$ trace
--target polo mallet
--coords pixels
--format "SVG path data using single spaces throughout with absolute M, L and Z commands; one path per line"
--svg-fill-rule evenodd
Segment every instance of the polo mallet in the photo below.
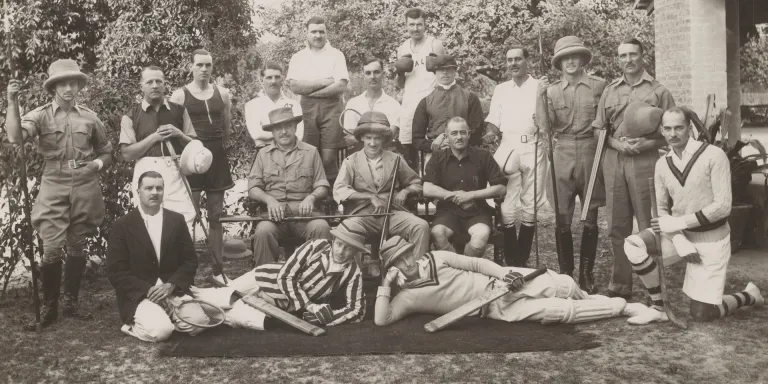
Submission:
M 174 315 L 181 321 L 194 327 L 207 328 L 213 328 L 223 323 L 226 319 L 226 315 L 223 309 L 206 301 L 197 299 L 183 301 L 183 302 L 173 308 Z
M 196 210 L 195 217 L 193 223 L 199 224 L 204 234 L 206 243 L 212 254 L 212 258 L 223 279 L 227 284 L 227 278 L 223 271 L 223 262 L 220 258 L 218 251 L 213 249 L 210 244 L 207 227 L 204 224 L 198 212 L 197 205 L 194 201 L 192 190 L 186 177 L 182 172 L 180 165 L 180 158 L 177 156 L 172 144 L 168 141 L 163 141 L 167 147 L 187 192 L 191 202 Z
M 394 215 L 391 213 L 385 213 L 381 214 L 365 214 L 343 215 L 333 215 L 289 217 L 283 218 L 282 222 L 296 222 L 309 221 L 319 219 L 325 220 L 344 219 L 359 217 L 384 217 Z M 260 216 L 232 215 L 234 216 L 224 216 L 219 219 L 220 223 L 243 222 L 248 222 L 273 221 L 268 218 Z
M 653 230 L 657 253 L 655 260 L 658 266 L 659 272 L 660 286 L 664 312 L 672 323 L 679 328 L 683 329 L 687 329 L 687 324 L 682 320 L 676 317 L 672 309 L 669 299 L 666 284 L 665 270 L 661 245 L 661 238 L 660 234 Z M 648 183 L 650 188 L 651 206 L 651 214 L 652 218 L 658 218 L 657 202 L 654 183 L 654 178 L 648 178 Z
M 450 312 L 424 325 L 424 329 L 430 333 L 434 333 L 476 312 L 492 302 L 502 297 L 511 291 L 507 286 L 499 289 L 494 289 L 477 298 L 473 299 Z M 526 283 L 547 272 L 548 268 L 544 266 L 523 277 Z
M 26 228 L 24 235 L 28 246 L 24 249 L 25 257 L 29 259 L 32 277 L 33 308 L 35 316 L 35 331 L 40 333 L 41 327 L 40 306 L 41 306 L 38 289 L 38 272 L 37 265 L 32 247 L 33 239 L 30 205 L 31 207 L 31 201 L 27 184 L 28 180 L 27 175 L 27 168 L 25 150 L 25 144 L 22 142 L 19 146 L 21 155 L 20 156 L 19 176 L 23 197 L 23 211 Z M 7 0 L 4 0 L 4 27 L 6 38 L 6 55 L 11 73 L 9 78 L 13 78 L 16 68 L 12 53 L 12 38 L 10 28 L 9 14 Z M 19 114 L 17 103 L 17 107 L 14 113 Z M 17 121 L 22 121 L 19 117 Z
M 396 157 L 391 180 L 391 187 L 390 192 L 388 198 L 385 214 L 390 214 L 391 206 L 394 194 L 396 183 L 398 170 L 401 158 L 398 154 Z M 389 234 L 389 227 L 390 217 L 389 215 L 384 218 L 384 220 L 379 246 L 379 250 L 383 246 Z M 384 260 L 379 256 L 381 266 L 380 270 L 384 271 L 383 264 Z M 381 273 L 382 282 L 385 277 L 387 273 Z

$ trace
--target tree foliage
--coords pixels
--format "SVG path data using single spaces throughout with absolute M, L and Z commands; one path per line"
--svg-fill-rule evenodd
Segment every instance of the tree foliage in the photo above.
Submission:
M 741 46 L 740 53 L 740 76 L 742 84 L 749 84 L 760 87 L 768 87 L 768 71 L 765 70 L 768 68 L 768 37 L 757 35 L 751 35 L 747 41 Z

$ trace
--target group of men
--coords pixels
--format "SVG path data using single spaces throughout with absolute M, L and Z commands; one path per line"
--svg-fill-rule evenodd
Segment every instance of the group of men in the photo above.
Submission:
M 231 282 L 227 288 L 194 288 L 197 259 L 191 239 L 199 218 L 200 193 L 206 191 L 210 245 L 215 259 L 214 278 L 228 282 L 221 269 L 223 193 L 234 185 L 224 145 L 230 133 L 232 100 L 227 90 L 212 83 L 213 57 L 207 50 L 195 50 L 189 58 L 193 81 L 167 98 L 163 69 L 151 65 L 141 71 L 142 100 L 122 117 L 118 152 L 124 160 L 135 161 L 132 185 L 136 207 L 111 227 L 107 258 L 108 279 L 116 291 L 123 332 L 146 341 L 163 341 L 175 330 L 196 334 L 202 330 L 180 322 L 172 308 L 192 297 L 208 299 L 227 309 L 229 325 L 263 329 L 263 314 L 234 297 L 234 290 L 256 295 L 285 310 L 303 313 L 304 318 L 321 326 L 360 321 L 365 317 L 361 257 L 384 230 L 390 235 L 379 251 L 385 276 L 377 294 L 375 322 L 383 326 L 414 312 L 444 314 L 502 284 L 515 289 L 483 310 L 480 315 L 507 321 L 578 322 L 623 315 L 634 325 L 665 320 L 658 283 L 660 273 L 649 252 L 688 261 L 684 290 L 691 298 L 692 318 L 704 321 L 723 316 L 744 305 L 762 305 L 763 299 L 754 283 L 735 295 L 722 296 L 731 245 L 727 220 L 731 204 L 728 162 L 722 150 L 693 140 L 689 111 L 676 107 L 669 91 L 644 71 L 643 44 L 631 37 L 617 47 L 624 75 L 610 83 L 584 72 L 593 55 L 577 36 L 567 36 L 557 41 L 551 65 L 563 74 L 556 82 L 530 76 L 527 48 L 513 45 L 504 53 L 509 81 L 497 85 L 485 118 L 477 95 L 456 84 L 458 64 L 437 39 L 425 33 L 426 14 L 414 7 L 404 15 L 410 37 L 397 49 L 396 80 L 404 91 L 402 105 L 382 90 L 385 63 L 374 57 L 363 64 L 366 91 L 344 104 L 342 98 L 349 81 L 345 56 L 327 41 L 325 20 L 316 16 L 306 22 L 307 46 L 292 57 L 286 75 L 280 65 L 268 62 L 260 72 L 264 94 L 245 104 L 246 126 L 258 149 L 248 179 L 248 198 L 262 205 L 263 219 L 256 225 L 252 244 L 256 268 Z M 9 83 L 7 126 L 12 143 L 40 136 L 38 151 L 46 161 L 32 220 L 45 245 L 41 269 L 43 292 L 42 326 L 56 321 L 64 265 L 64 316 L 88 318 L 76 305 L 85 263 L 84 239 L 102 223 L 104 206 L 98 172 L 112 163 L 112 148 L 97 114 L 74 101 L 88 80 L 72 59 L 53 62 L 45 86 L 55 100 L 20 117 L 18 102 L 19 82 Z M 536 224 L 536 211 L 544 205 L 545 194 L 552 205 L 557 194 L 560 275 L 551 271 L 524 284 Z M 605 205 L 615 265 L 608 290 L 596 296 L 593 271 L 598 241 L 597 211 Z M 502 195 L 501 218 L 506 268 L 482 258 L 491 235 L 493 210 L 485 201 Z M 582 202 L 591 198 L 582 234 L 578 282 L 574 281 L 574 255 L 571 225 L 577 195 Z M 591 197 L 586 195 L 597 146 L 597 131 L 608 130 L 608 148 Z M 331 195 L 348 217 L 334 230 L 320 215 L 320 205 Z M 638 274 L 654 300 L 652 307 L 626 302 L 632 292 L 632 271 Z M 436 201 L 436 213 L 431 224 L 414 214 L 409 199 L 418 195 Z M 280 239 L 295 235 L 307 241 L 279 264 Z M 542 138 L 552 134 L 555 176 L 548 173 Z M 334 309 L 326 300 L 335 292 L 344 292 L 345 306 Z M 659 219 L 651 219 L 651 193 L 659 198 Z M 499 140 L 499 149 L 493 154 L 476 146 Z M 457 251 L 455 235 L 467 233 L 469 241 Z M 283 94 L 283 83 L 302 99 L 294 101 Z M 337 150 L 349 147 L 348 155 L 338 164 Z M 672 150 L 659 160 L 659 148 L 667 144 Z M 644 181 L 655 176 L 655 192 Z M 399 286 L 399 294 L 390 298 L 392 284 Z M 632 235 L 634 217 L 641 232 Z M 658 250 L 654 238 L 660 231 L 662 240 Z M 400 142 L 399 153 L 387 149 Z M 307 217 L 301 221 L 285 221 L 289 217 Z

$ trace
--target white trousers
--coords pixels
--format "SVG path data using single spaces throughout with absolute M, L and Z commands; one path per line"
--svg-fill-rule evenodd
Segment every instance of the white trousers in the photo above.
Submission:
M 514 151 L 519 151 L 519 169 L 510 175 L 507 185 L 506 194 L 501 206 L 502 224 L 506 226 L 516 225 L 520 222 L 528 226 L 534 226 L 534 178 L 536 178 L 536 201 L 539 210 L 547 203 L 545 193 L 546 183 L 548 176 L 548 161 L 540 144 L 536 154 L 534 142 L 516 144 Z M 538 161 L 534 161 L 534 155 L 538 155 Z M 533 177 L 536 171 L 537 176 Z
M 408 92 L 404 93 L 400 109 L 399 124 L 399 141 L 403 144 L 410 144 L 413 142 L 412 131 L 412 126 L 414 115 L 420 101 L 431 93 L 433 89 L 429 89 L 424 92 Z
M 576 323 L 596 320 L 618 316 L 626 304 L 626 300 L 619 298 L 609 298 L 602 296 L 591 296 L 586 292 L 581 290 L 574 280 L 569 276 L 556 273 L 550 270 L 546 273 L 525 284 L 520 290 L 511 292 L 490 304 L 484 313 L 484 317 L 510 322 L 527 320 L 545 323 Z M 511 267 L 507 269 L 526 275 L 532 273 L 535 269 Z
M 192 294 L 197 299 L 205 301 L 221 308 L 225 311 L 226 318 L 224 324 L 228 325 L 235 328 L 244 328 L 256 330 L 264 330 L 264 323 L 266 316 L 264 313 L 233 296 L 235 289 L 247 295 L 258 290 L 258 287 L 251 289 L 246 288 L 244 283 L 248 278 L 241 277 L 230 282 L 228 287 L 218 288 L 201 288 L 191 287 Z M 250 277 L 255 285 L 255 279 L 252 273 Z M 241 282 L 236 283 L 237 279 Z
M 151 171 L 157 172 L 163 177 L 164 183 L 164 188 L 163 207 L 183 215 L 191 234 L 196 213 L 190 196 L 187 191 L 180 174 L 173 161 L 170 157 L 144 157 L 137 161 L 134 168 L 132 183 L 133 200 L 134 206 L 139 206 L 138 191 L 138 179 L 144 172 Z
M 125 325 L 120 329 L 127 334 L 147 342 L 161 342 L 167 340 L 171 335 L 174 330 L 191 334 L 193 336 L 202 332 L 205 328 L 194 327 L 178 319 L 173 311 L 174 308 L 183 302 L 192 298 L 187 295 L 180 297 L 169 298 L 162 306 L 146 299 L 139 303 L 134 316 L 134 325 Z

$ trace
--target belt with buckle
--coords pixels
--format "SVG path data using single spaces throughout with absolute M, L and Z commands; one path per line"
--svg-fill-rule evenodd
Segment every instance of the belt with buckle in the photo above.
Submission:
M 511 136 L 515 136 L 519 137 L 521 143 L 528 143 L 529 141 L 533 142 L 536 141 L 536 134 L 525 134 L 509 133 L 505 133 L 507 134 L 502 134 L 502 138 L 504 135 Z
M 67 164 L 70 169 L 77 169 L 86 166 L 89 162 L 90 161 L 71 160 L 67 160 Z

